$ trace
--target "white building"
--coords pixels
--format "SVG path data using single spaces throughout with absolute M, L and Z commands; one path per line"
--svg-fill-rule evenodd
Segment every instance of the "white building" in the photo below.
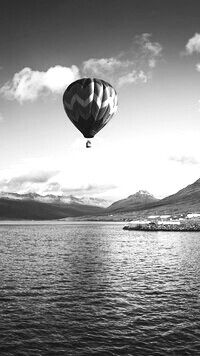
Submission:
M 157 222 L 159 226 L 160 225 L 180 225 L 181 222 L 178 220 L 172 220 L 168 221 L 159 221 Z
M 150 221 L 146 220 L 140 220 L 136 221 L 138 220 L 132 220 L 134 221 L 130 221 L 129 225 L 134 226 L 141 225 L 145 225 L 150 224 Z
M 195 218 L 200 217 L 200 213 L 189 213 L 188 215 L 187 213 L 187 218 Z
M 164 219 L 168 219 L 172 216 L 170 215 L 160 215 L 160 218 L 164 220 Z

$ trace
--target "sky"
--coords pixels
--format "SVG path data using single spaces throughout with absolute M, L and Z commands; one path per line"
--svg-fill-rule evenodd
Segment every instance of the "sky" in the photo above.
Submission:
M 174 193 L 200 178 L 200 24 L 199 19 L 200 5 L 198 0 L 47 0 L 2 0 L 0 16 L 0 191 L 21 193 L 34 192 L 44 195 L 51 194 L 97 197 L 115 201 L 133 194 L 139 190 L 146 190 L 155 196 L 161 198 Z M 106 80 L 116 89 L 118 96 L 118 110 L 114 117 L 92 140 L 92 148 L 85 149 L 85 140 L 81 134 L 66 116 L 62 102 L 63 93 L 69 84 L 82 77 L 95 77 Z

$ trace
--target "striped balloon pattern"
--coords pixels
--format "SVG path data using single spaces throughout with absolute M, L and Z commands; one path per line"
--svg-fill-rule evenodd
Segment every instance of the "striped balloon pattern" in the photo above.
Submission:
M 82 78 L 70 84 L 65 91 L 63 97 L 63 103 L 65 111 L 69 118 L 72 122 L 83 135 L 86 138 L 91 138 L 95 136 L 109 121 L 117 110 L 117 95 L 115 89 L 108 83 L 102 80 L 94 78 Z

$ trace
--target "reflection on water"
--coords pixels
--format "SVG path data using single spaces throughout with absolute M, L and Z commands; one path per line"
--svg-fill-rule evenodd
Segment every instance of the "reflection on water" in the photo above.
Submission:
M 93 223 L 75 224 L 56 224 L 0 226 L 0 351 L 0 355 L 9 356 L 22 355 L 78 355 L 200 355 L 199 309 L 200 305 L 200 233 L 135 232 L 124 231 L 121 224 L 97 224 Z

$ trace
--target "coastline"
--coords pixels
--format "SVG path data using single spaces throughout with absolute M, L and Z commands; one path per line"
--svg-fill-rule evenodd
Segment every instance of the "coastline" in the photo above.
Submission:
M 176 232 L 174 231 L 181 232 L 199 232 L 200 230 L 200 223 L 195 223 L 189 224 L 191 223 L 187 224 L 174 225 L 168 224 L 153 224 L 139 225 L 141 224 L 131 226 L 131 224 L 123 226 L 123 230 L 134 231 L 157 231 Z

